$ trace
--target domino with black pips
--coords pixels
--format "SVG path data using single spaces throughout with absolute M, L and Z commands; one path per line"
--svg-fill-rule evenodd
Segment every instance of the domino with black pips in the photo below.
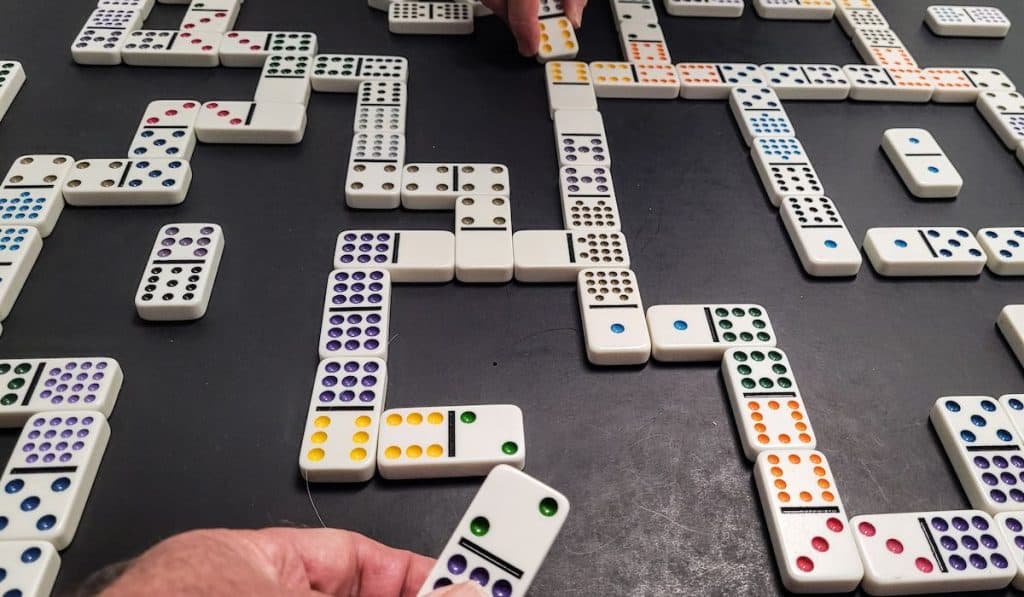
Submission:
M 664 0 L 665 11 L 670 15 L 680 17 L 738 18 L 742 16 L 745 5 L 743 0 Z
M 875 65 L 861 65 L 845 65 L 843 69 L 851 83 L 849 98 L 858 101 L 927 103 L 934 95 L 936 87 L 931 78 L 917 67 L 887 67 Z
M 574 231 L 618 231 L 620 227 L 620 219 L 612 176 L 610 168 L 602 166 L 565 166 L 560 169 L 559 182 L 565 230 Z
M 311 94 L 310 73 L 310 63 L 312 59 L 311 55 L 289 54 L 279 55 L 275 54 L 270 56 L 265 60 L 254 96 L 254 102 L 258 104 L 269 103 L 291 103 L 307 105 Z
M 778 207 L 786 197 L 821 196 L 824 192 L 822 184 L 805 149 L 796 137 L 788 137 L 761 136 L 752 139 L 751 156 L 766 192 L 772 204 Z
M 796 134 L 779 97 L 770 87 L 764 86 L 760 87 L 740 85 L 732 88 L 729 93 L 730 107 L 745 142 L 752 147 L 754 138 L 764 136 L 778 137 L 791 136 Z
M 980 94 L 976 103 L 976 107 L 989 125 L 1002 141 L 1006 147 L 1012 151 L 1018 148 L 1020 144 L 1024 142 L 1024 95 L 1015 91 L 985 91 Z
M 646 316 L 651 339 L 653 359 L 664 362 L 716 362 L 721 360 L 726 350 L 735 347 L 775 347 L 776 335 L 766 312 L 762 306 L 751 304 L 679 304 L 675 305 L 658 305 L 648 308 Z
M 758 65 L 746 63 L 679 63 L 677 67 L 680 80 L 680 96 L 685 99 L 728 99 L 732 88 L 740 85 L 757 86 L 765 86 L 768 82 L 767 76 Z
M 1015 84 L 1002 70 L 993 68 L 981 68 L 933 67 L 923 69 L 924 74 L 933 82 L 935 89 L 931 99 L 935 102 L 942 103 L 975 103 L 982 91 L 1012 92 L 1016 90 Z
M 859 249 L 832 200 L 825 196 L 785 197 L 780 206 L 780 216 L 806 273 L 816 277 L 831 277 L 854 276 L 859 272 L 863 260 Z
M 224 235 L 220 225 L 208 223 L 177 223 L 166 225 L 159 231 L 137 291 L 135 304 L 139 317 L 148 321 L 188 321 L 202 318 L 206 313 L 218 271 L 224 246 Z
M 388 7 L 388 29 L 392 34 L 435 35 L 467 35 L 472 33 L 474 28 L 474 18 L 472 6 L 464 3 L 396 1 Z
M 406 83 L 395 81 L 367 81 L 360 84 L 357 94 L 357 100 L 353 128 L 354 132 L 385 131 L 395 133 L 404 133 L 406 121 L 407 92 Z
M 408 82 L 408 62 L 406 57 L 339 54 L 317 54 L 314 59 L 311 77 L 312 89 L 317 92 L 344 93 L 356 93 L 361 83 L 368 81 L 383 81 Z
M 220 65 L 227 67 L 261 68 L 269 56 L 274 55 L 283 56 L 288 55 L 311 56 L 318 51 L 318 39 L 316 33 L 306 32 L 263 31 L 243 31 L 235 30 L 226 32 L 222 38 L 218 51 Z

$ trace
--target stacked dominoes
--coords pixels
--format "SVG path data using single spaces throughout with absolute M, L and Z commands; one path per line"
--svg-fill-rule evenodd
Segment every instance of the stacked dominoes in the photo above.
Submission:
M 6 392 L 0 399 L 0 428 L 23 428 L 0 479 L 4 491 L 0 503 L 0 517 L 6 522 L 0 530 L 0 566 L 6 571 L 0 578 L 0 592 L 11 595 L 49 595 L 60 566 L 58 551 L 66 548 L 75 536 L 108 442 L 110 431 L 107 421 L 116 403 L 123 381 L 122 371 L 116 360 L 103 357 L 0 360 L 0 381 Z

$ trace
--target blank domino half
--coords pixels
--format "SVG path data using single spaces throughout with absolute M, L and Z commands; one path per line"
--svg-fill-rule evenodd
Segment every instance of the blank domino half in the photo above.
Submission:
M 563 220 L 566 230 L 616 231 L 620 230 L 620 219 L 611 171 L 609 168 L 601 166 L 567 166 L 560 169 L 559 183 L 563 212 Z
M 670 64 L 637 63 L 623 62 L 592 62 L 590 66 L 590 72 L 597 98 L 656 99 L 675 99 L 679 97 L 680 85 L 676 67 Z
M 729 97 L 730 107 L 744 140 L 751 147 L 756 136 L 791 136 L 795 134 L 793 127 L 778 95 L 770 88 L 740 85 L 732 88 Z
M 169 67 L 215 67 L 219 65 L 219 50 L 222 34 L 214 32 L 187 32 L 163 30 L 135 30 L 128 34 L 122 46 L 121 57 L 124 63 L 134 66 Z
M 466 511 L 416 596 L 421 597 L 436 589 L 472 580 L 479 583 L 491 595 L 526 595 L 547 554 L 558 535 L 570 509 L 569 501 L 565 496 L 513 467 L 503 465 L 494 468 L 487 477 Z
M 786 197 L 780 206 L 780 216 L 804 269 L 809 275 L 820 277 L 843 276 L 856 276 L 862 264 L 861 253 L 833 202 L 826 196 L 810 196 L 806 197 Z
M 194 100 L 155 100 L 147 106 L 129 150 L 129 155 L 134 158 L 160 157 L 190 160 L 196 143 L 195 123 L 199 113 L 200 103 Z
M 743 0 L 664 0 L 665 11 L 670 15 L 681 17 L 738 18 L 742 16 L 745 6 Z
M 775 347 L 776 336 L 766 312 L 760 305 L 657 305 L 647 309 L 647 319 L 652 345 L 652 355 L 657 360 L 665 362 L 718 362 L 729 348 L 740 346 Z
M 859 585 L 864 573 L 850 525 L 830 466 L 822 453 L 810 450 L 772 450 L 760 454 L 756 461 L 754 476 L 771 539 L 776 561 L 784 586 L 795 593 L 844 593 L 852 591 Z
M 264 103 L 237 101 L 218 101 L 205 102 L 196 121 L 196 134 L 199 141 L 207 143 L 262 144 L 295 144 L 302 141 L 307 122 L 305 105 L 300 103 L 268 102 Z
M 439 230 L 345 230 L 339 234 L 336 247 L 334 264 L 336 268 L 379 268 L 388 270 L 394 283 L 413 283 L 449 282 L 454 278 L 455 260 L 455 237 L 451 232 Z
M 731 348 L 723 355 L 721 371 L 730 400 L 744 453 L 749 460 L 754 461 L 762 451 L 784 449 L 815 449 L 816 437 L 811 425 L 787 356 L 782 350 L 775 348 Z
M 0 427 L 20 427 L 33 415 L 46 412 L 87 410 L 99 412 L 109 418 L 116 402 L 123 382 L 123 373 L 117 360 L 104 357 L 76 357 L 72 358 L 15 359 L 0 361 L 0 383 L 6 390 L 0 394 Z
M 516 405 L 473 405 L 391 409 L 385 411 L 381 416 L 377 463 L 381 476 L 386 479 L 413 479 L 476 476 L 486 475 L 497 465 L 509 465 L 521 470 L 525 464 L 525 441 L 522 412 Z
M 1024 447 L 1008 412 L 996 399 L 985 396 L 952 396 L 938 399 L 931 411 L 930 419 L 950 461 L 972 506 L 991 514 L 1024 509 L 1024 488 L 1021 484 L 1021 476 L 1024 472 Z
M 82 206 L 178 205 L 184 201 L 192 180 L 192 172 L 188 160 L 169 158 L 119 159 L 85 159 L 77 161 L 65 180 L 62 191 L 65 200 L 69 205 Z
M 867 231 L 863 245 L 864 250 L 876 271 L 883 276 L 975 276 L 980 274 L 986 263 L 986 255 L 975 238 L 967 229 L 951 227 L 917 228 L 908 227 L 904 228 L 872 228 Z
M 387 378 L 385 361 L 375 358 L 334 358 L 321 361 L 316 374 L 299 457 L 299 467 L 303 478 L 311 482 L 362 482 L 373 478 L 376 467 L 378 426 L 386 395 Z
M 821 196 L 825 191 L 806 151 L 796 137 L 757 137 L 752 140 L 751 156 L 766 192 L 772 204 L 777 207 L 788 197 Z
M 318 50 L 318 39 L 315 33 L 305 32 L 262 31 L 229 31 L 223 35 L 218 51 L 220 64 L 227 67 L 261 68 L 269 55 L 292 55 L 313 56 Z
M 307 105 L 311 94 L 310 75 L 310 64 L 313 56 L 294 54 L 275 54 L 270 56 L 265 60 L 254 96 L 254 101 L 257 105 L 262 104 L 289 103 Z
M 61 562 L 58 552 L 50 543 L 43 541 L 2 541 L 0 545 L 0 569 L 4 573 L 0 579 L 0 594 L 12 597 L 45 597 L 50 595 L 60 567 Z
M 937 593 L 999 589 L 1008 585 L 1017 571 L 1010 554 L 1011 547 L 998 539 L 999 533 L 991 516 L 977 510 L 949 511 L 854 516 L 850 522 L 865 571 L 862 587 L 868 595 L 933 594 Z
M 549 107 L 549 115 L 553 118 L 556 111 L 561 110 L 583 110 L 594 111 L 598 109 L 595 91 L 591 77 L 588 64 L 584 62 L 552 61 L 545 65 L 546 82 Z
M 1015 150 L 1024 140 L 1024 97 L 1017 91 L 1008 92 L 987 91 L 980 94 L 976 104 L 978 110 L 992 129 L 993 129 L 1009 150 Z
M 41 234 L 36 228 L 28 227 L 5 227 L 0 229 L 0 320 L 6 319 L 13 307 L 35 263 L 42 248 Z
M 640 293 L 635 274 L 630 269 L 616 268 L 588 268 L 579 272 L 577 285 L 585 345 L 588 359 L 592 364 L 610 366 L 643 364 L 649 360 L 651 353 L 651 341 Z
M 767 79 L 767 83 L 782 100 L 845 100 L 849 94 L 850 85 L 845 73 L 840 66 L 825 64 L 764 64 L 761 68 Z
M 218 271 L 224 244 L 224 235 L 219 225 L 207 223 L 177 223 L 164 226 L 158 234 L 141 280 L 135 299 L 136 310 L 142 319 L 152 321 L 183 321 L 199 319 L 205 315 Z
M 382 131 L 356 132 L 353 137 L 345 184 L 346 205 L 356 209 L 393 209 L 400 206 L 402 198 L 401 187 L 405 154 L 405 135 L 401 133 L 390 133 Z
M 2 120 L 24 83 L 26 79 L 25 71 L 20 62 L 14 61 L 2 61 L 0 64 L 0 120 Z
M 910 192 L 917 198 L 952 198 L 958 195 L 963 185 L 963 180 L 952 163 L 932 135 L 926 129 L 903 128 L 887 129 L 883 135 L 882 148 Z
M 408 209 L 451 210 L 456 208 L 456 199 L 462 196 L 480 196 L 491 195 L 508 197 L 510 193 L 509 169 L 503 164 L 407 164 L 402 173 L 401 198 L 402 206 Z
M 599 165 L 610 166 L 611 158 L 602 116 L 599 111 L 568 110 L 555 112 L 554 121 L 556 148 L 561 166 L 582 165 Z
M 685 99 L 701 100 L 706 99 L 728 99 L 732 88 L 740 85 L 755 86 L 762 86 L 767 84 L 767 77 L 758 65 L 745 63 L 679 63 L 677 67 L 680 79 L 680 96 Z
M 24 155 L 16 159 L 0 184 L 0 222 L 4 225 L 26 225 L 36 227 L 42 237 L 48 236 L 52 231 L 64 207 L 62 186 L 74 163 L 74 159 L 67 155 Z
M 833 18 L 835 6 L 832 0 L 752 0 L 754 8 L 760 18 L 780 20 L 829 20 Z
M 843 69 L 851 84 L 849 98 L 860 101 L 925 103 L 931 99 L 935 91 L 935 85 L 925 72 L 915 67 L 886 67 L 874 65 L 845 65 Z
M 387 81 L 408 82 L 408 62 L 405 57 L 337 54 L 317 54 L 314 60 L 311 81 L 313 90 L 317 92 L 348 93 L 355 93 L 361 83 L 368 81 Z
M 943 103 L 975 103 L 982 91 L 1010 92 L 1015 91 L 1015 85 L 1002 70 L 991 68 L 929 68 L 923 69 L 924 73 L 936 87 L 931 101 Z
M 40 540 L 50 542 L 58 551 L 66 548 L 74 537 L 109 439 L 110 429 L 102 413 L 87 411 L 56 411 L 33 416 L 24 426 L 0 480 L 4 491 L 0 496 L 0 514 L 8 522 L 0 531 L 0 540 Z
M 977 240 L 987 255 L 987 267 L 993 273 L 1000 276 L 1015 276 L 1024 275 L 1024 228 L 985 228 L 978 231 Z
M 503 283 L 512 280 L 514 271 L 511 207 L 508 196 L 474 195 L 460 197 L 455 204 L 455 276 L 459 281 L 469 283 Z
M 997 320 L 997 325 L 1006 341 L 1010 346 L 1021 365 L 1024 366 L 1024 305 L 1007 305 L 1001 311 Z
M 536 230 L 532 231 L 519 231 L 513 234 L 513 252 L 515 263 L 515 280 L 522 282 L 576 282 L 579 271 L 589 267 L 630 267 L 630 260 L 625 236 L 618 232 Z
M 940 36 L 1002 38 L 1006 36 L 1010 29 L 1011 22 L 1001 10 L 995 7 L 987 6 L 966 6 L 934 5 L 927 8 L 925 22 L 933 33 Z
M 373 357 L 386 360 L 389 336 L 391 289 L 391 277 L 387 270 L 379 269 L 338 269 L 329 273 L 323 311 L 319 345 L 319 355 L 321 359 L 336 357 Z

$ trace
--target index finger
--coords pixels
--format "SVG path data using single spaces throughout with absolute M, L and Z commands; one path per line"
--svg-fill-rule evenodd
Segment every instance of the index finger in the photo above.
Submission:
M 583 12 L 587 4 L 588 0 L 563 0 L 563 8 L 567 16 L 575 28 L 579 28 L 582 23 Z
M 519 52 L 525 56 L 533 56 L 537 53 L 540 42 L 539 7 L 540 0 L 510 0 L 508 7 L 508 24 L 518 43 Z

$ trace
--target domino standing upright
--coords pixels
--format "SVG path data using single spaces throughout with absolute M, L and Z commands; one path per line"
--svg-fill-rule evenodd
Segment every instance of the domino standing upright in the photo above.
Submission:
M 811 196 L 807 197 L 786 197 L 780 206 L 780 216 L 804 269 L 809 275 L 818 277 L 855 276 L 859 271 L 862 264 L 861 253 L 833 202 L 826 196 Z
M 345 230 L 339 234 L 335 252 L 335 268 L 377 268 L 387 270 L 391 275 L 392 281 L 398 283 L 416 283 L 449 282 L 454 278 L 455 238 L 451 232 L 439 230 Z
M 832 0 L 752 0 L 753 6 L 759 17 L 766 19 L 797 20 L 829 20 L 833 18 L 835 6 Z
M 303 138 L 307 122 L 306 106 L 301 103 L 271 102 L 266 103 L 216 100 L 207 102 L 203 104 L 196 122 L 196 134 L 199 141 L 206 143 L 262 144 L 298 144 Z
M 573 25 L 565 15 L 561 0 L 539 0 L 539 17 L 540 43 L 538 49 L 537 60 L 542 63 L 554 60 L 570 60 L 576 57 L 580 48 Z
M 206 313 L 219 267 L 224 245 L 224 235 L 219 225 L 206 223 L 167 224 L 159 232 L 137 292 L 135 302 L 137 312 L 142 319 L 152 321 L 184 321 L 202 318 Z
M 438 558 L 437 562 L 417 594 L 421 597 L 435 589 L 470 580 L 477 582 L 493 595 L 526 595 L 569 512 L 569 502 L 565 496 L 531 477 L 509 466 L 494 467 L 487 477 Z
M 60 551 L 68 546 L 74 537 L 109 439 L 110 429 L 104 416 L 98 412 L 80 411 L 56 411 L 33 416 L 25 425 L 0 480 L 4 490 L 0 497 L 0 513 L 7 523 L 0 531 L 0 540 L 36 540 L 47 541 Z
M 512 280 L 514 270 L 511 212 L 508 196 L 492 195 L 473 195 L 458 198 L 455 207 L 455 276 L 460 282 L 475 283 L 503 283 Z
M 636 365 L 645 363 L 649 360 L 651 352 L 651 342 L 641 297 L 635 275 L 630 269 L 616 268 L 588 268 L 578 272 L 577 283 L 584 339 L 588 360 L 594 365 Z
M 852 591 L 859 585 L 864 573 L 852 531 L 828 461 L 822 453 L 810 450 L 774 450 L 761 453 L 756 460 L 754 476 L 783 584 L 788 589 L 796 593 L 843 593 Z
M 962 228 L 947 227 L 917 228 L 872 228 L 867 231 L 863 245 L 864 250 L 876 271 L 883 276 L 977 276 L 984 268 L 987 259 L 981 247 L 970 232 Z
M 407 209 L 431 209 L 450 210 L 455 209 L 457 198 L 464 196 L 498 196 L 509 197 L 510 191 L 509 169 L 501 164 L 407 164 L 402 175 L 402 205 Z
M 1024 143 L 1024 96 L 1017 91 L 1007 92 L 987 91 L 980 94 L 976 106 L 988 124 L 996 133 L 1008 149 L 1012 150 L 1017 149 L 1020 144 Z
M 719 305 L 659 305 L 650 307 L 647 311 L 647 320 L 652 343 L 652 355 L 657 360 L 665 362 L 691 362 L 720 361 L 727 349 L 739 346 L 774 347 L 776 343 L 776 336 L 766 312 L 760 305 Z
M 549 109 L 549 115 L 553 118 L 556 111 L 561 110 L 575 110 L 598 111 L 595 91 L 587 62 L 550 61 L 545 66 L 546 81 Z
M 76 411 L 81 410 L 96 411 L 109 418 L 116 403 L 123 380 L 123 373 L 117 360 L 104 357 L 76 357 L 72 358 L 17 359 L 0 361 L 0 381 L 6 390 L 0 395 L 0 427 L 20 427 L 35 414 L 57 411 Z
M 729 95 L 730 107 L 744 140 L 748 146 L 752 146 L 754 137 L 767 136 L 791 136 L 795 134 L 792 124 L 787 115 L 777 94 L 770 87 L 754 87 L 741 85 L 732 88 Z
M 810 159 L 799 140 L 794 137 L 757 137 L 752 140 L 751 156 L 771 203 L 777 207 L 788 197 L 821 196 L 824 190 Z
M 36 227 L 42 237 L 48 236 L 52 231 L 64 207 L 64 199 L 61 190 L 62 186 L 74 163 L 74 159 L 67 155 L 25 155 L 16 159 L 0 185 L 0 221 L 5 225 L 26 225 Z
M 778 348 L 740 348 L 728 349 L 723 355 L 721 371 L 729 397 L 744 453 L 749 460 L 754 461 L 762 451 L 783 449 L 815 449 L 816 436 L 808 419 L 806 409 L 785 353 Z
M 590 230 L 618 231 L 620 227 L 620 220 L 611 172 L 609 168 L 601 166 L 567 166 L 560 169 L 560 190 L 563 212 L 563 219 L 566 230 L 578 231 Z
M 702 17 L 725 18 L 738 18 L 742 16 L 745 6 L 743 0 L 664 0 L 665 9 L 668 14 L 679 17 Z
M 932 135 L 927 130 L 908 128 L 887 129 L 883 135 L 882 148 L 908 189 L 917 198 L 953 198 L 958 195 L 963 185 L 963 181 L 956 169 Z
M 0 121 L 4 117 L 24 83 L 26 79 L 24 69 L 19 61 L 4 61 L 0 63 Z
M 50 595 L 60 567 L 61 562 L 58 552 L 50 543 L 43 541 L 0 541 L 0 568 L 4 573 L 0 580 L 0 594 L 12 597 L 45 597 Z
M 1004 338 L 1010 346 L 1021 365 L 1024 366 L 1024 305 L 1007 305 L 1001 311 L 997 320 L 997 325 Z
M 983 512 L 975 510 L 948 511 L 855 516 L 850 522 L 865 571 L 862 587 L 868 595 L 892 595 L 925 594 L 996 589 L 1007 586 L 1014 577 L 1017 568 L 1010 559 L 1010 548 L 998 539 L 999 534 L 991 517 Z
M 288 55 L 313 56 L 318 50 L 318 39 L 316 33 L 306 32 L 263 31 L 229 31 L 223 35 L 218 51 L 221 65 L 227 67 L 261 68 L 267 59 L 271 55 L 283 56 Z
M 993 273 L 1000 276 L 1015 276 L 1024 275 L 1024 228 L 985 228 L 978 231 L 977 240 L 987 255 L 987 267 Z
M 335 359 L 322 360 L 317 370 L 299 456 L 299 468 L 304 479 L 311 482 L 363 482 L 372 478 L 376 467 L 379 418 L 385 402 L 387 382 L 386 364 L 383 360 L 374 358 L 357 358 Z
M 142 16 L 138 10 L 114 8 L 97 8 L 90 16 L 72 44 L 71 49 L 72 58 L 76 63 L 86 65 L 116 65 L 122 62 L 121 50 L 129 33 L 139 28 L 142 23 Z
M 347 171 L 345 186 L 346 203 L 349 207 L 359 209 L 393 209 L 400 206 L 402 199 L 401 189 L 405 154 L 405 135 L 401 133 L 390 133 L 382 131 L 354 133 Z
M 354 132 L 383 131 L 394 133 L 405 133 L 407 94 L 406 83 L 391 81 L 368 81 L 360 84 L 357 95 L 357 101 L 353 128 Z
M 845 65 L 843 69 L 851 84 L 849 98 L 860 101 L 899 102 L 922 103 L 927 102 L 933 97 L 935 86 L 930 78 L 922 70 L 915 67 L 886 67 L 874 65 Z
M 150 103 L 145 111 L 128 153 L 134 158 L 147 158 L 158 157 L 190 160 L 196 143 L 195 126 L 201 104 L 194 100 L 158 100 Z
M 311 77 L 312 89 L 317 92 L 355 93 L 361 83 L 368 81 L 379 81 L 408 82 L 408 62 L 406 57 L 333 54 L 320 54 L 315 57 Z
M 524 282 L 576 282 L 579 271 L 589 267 L 614 267 L 629 268 L 630 260 L 625 236 L 619 232 L 534 230 L 516 232 L 513 236 L 516 281 Z
M 182 203 L 185 199 L 192 180 L 192 172 L 188 161 L 174 158 L 147 158 L 143 159 L 85 159 L 77 161 L 65 180 L 61 191 L 68 204 L 78 206 L 174 205 Z
M 522 469 L 525 464 L 525 440 L 522 411 L 515 405 L 477 405 L 390 409 L 382 414 L 377 462 L 381 476 L 386 479 L 405 479 L 477 476 L 487 475 L 497 465 L 506 465 Z
M 585 165 L 611 166 L 611 158 L 602 116 L 599 111 L 569 110 L 555 112 L 554 121 L 556 148 L 561 166 Z
M 311 91 L 310 76 L 310 63 L 312 59 L 311 55 L 289 54 L 271 55 L 265 60 L 254 98 L 254 103 L 261 104 L 286 103 L 307 105 Z
M 988 6 L 966 6 L 934 5 L 927 8 L 925 22 L 934 34 L 938 36 L 1004 38 L 1010 30 L 1011 22 L 999 8 Z
M 319 355 L 321 359 L 349 357 L 371 357 L 386 359 L 388 350 L 391 294 L 391 277 L 387 270 L 379 269 L 339 269 L 331 272 L 328 276 L 319 343 Z
M 41 233 L 35 228 L 24 226 L 0 228 L 0 320 L 6 319 L 13 307 L 37 259 L 42 247 Z
M 729 98 L 731 90 L 737 86 L 767 86 L 768 78 L 758 65 L 743 63 L 682 63 L 677 65 L 680 78 L 680 94 L 681 98 L 698 100 L 709 99 L 716 100 Z

